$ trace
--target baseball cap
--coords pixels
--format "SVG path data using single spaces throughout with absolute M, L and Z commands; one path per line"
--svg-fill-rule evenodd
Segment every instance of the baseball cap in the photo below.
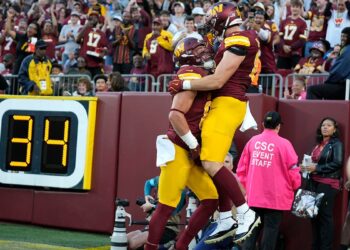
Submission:
M 192 11 L 192 15 L 203 15 L 204 17 L 205 14 L 203 10 L 203 8 L 199 7 L 195 7 Z
M 37 49 L 42 48 L 47 48 L 47 43 L 43 40 L 38 40 L 35 45 L 36 50 Z
M 264 119 L 264 127 L 268 129 L 275 129 L 279 124 L 283 124 L 281 118 L 280 114 L 278 112 L 272 111 L 270 111 L 266 113 Z
M 76 11 L 72 11 L 71 16 L 75 16 L 80 17 L 81 14 L 80 13 Z
M 173 6 L 175 7 L 177 5 L 181 6 L 182 8 L 186 8 L 185 7 L 184 3 L 180 2 L 175 2 Z
M 114 14 L 112 19 L 115 20 L 120 20 L 118 21 L 123 22 L 123 20 L 121 16 L 116 14 L 115 16 Z
M 264 11 L 265 11 L 265 7 L 263 3 L 259 2 L 258 2 L 254 4 L 253 7 L 254 8 L 258 8 Z

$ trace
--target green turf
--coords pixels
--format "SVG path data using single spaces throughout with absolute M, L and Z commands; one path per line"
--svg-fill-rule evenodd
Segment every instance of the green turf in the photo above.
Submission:
M 106 249 L 106 246 L 110 246 L 110 240 L 109 235 L 103 234 L 84 233 L 75 231 L 62 230 L 29 225 L 0 222 L 0 250 L 7 249 L 45 249 L 45 246 L 41 247 L 33 248 L 33 244 L 27 244 L 29 248 L 24 248 L 21 246 L 22 242 L 26 242 L 38 244 L 44 244 L 78 249 Z M 7 245 L 12 245 L 12 247 Z

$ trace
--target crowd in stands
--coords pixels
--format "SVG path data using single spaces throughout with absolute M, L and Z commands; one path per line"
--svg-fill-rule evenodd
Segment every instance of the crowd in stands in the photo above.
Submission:
M 0 2 L 0 74 L 5 75 L 18 75 L 23 61 L 28 56 L 34 53 L 36 41 L 42 40 L 47 44 L 46 57 L 51 61 L 53 68 L 59 68 L 62 74 L 72 74 L 87 75 L 92 81 L 96 75 L 118 72 L 122 74 L 150 74 L 156 78 L 162 74 L 172 74 L 176 72 L 172 53 L 177 43 L 183 38 L 192 37 L 203 39 L 216 48 L 218 41 L 212 41 L 212 36 L 205 26 L 205 16 L 210 6 L 217 1 L 209 0 L 185 0 L 181 1 L 163 0 L 33 0 L 18 1 L 14 0 Z M 255 30 L 258 34 L 261 47 L 261 74 L 288 73 L 312 74 L 329 72 L 344 45 L 341 44 L 341 31 L 350 25 L 350 2 L 343 0 L 332 1 L 324 0 L 281 0 L 277 1 L 267 0 L 235 0 L 244 20 L 241 29 Z M 128 77 L 126 83 L 121 89 L 126 90 L 126 86 L 131 84 L 130 90 L 142 91 L 144 81 L 136 77 Z M 251 84 L 257 85 L 258 81 Z

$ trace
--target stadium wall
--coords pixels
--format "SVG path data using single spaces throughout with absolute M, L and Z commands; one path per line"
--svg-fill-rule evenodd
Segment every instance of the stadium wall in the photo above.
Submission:
M 116 197 L 129 199 L 131 205 L 126 210 L 132 214 L 134 220 L 144 220 L 144 215 L 135 202 L 138 197 L 143 197 L 143 189 L 144 181 L 159 174 L 159 170 L 155 165 L 156 150 L 155 145 L 156 136 L 165 133 L 168 126 L 167 116 L 171 103 L 171 97 L 166 93 L 143 93 L 130 92 L 126 93 L 113 93 L 99 94 L 94 152 L 94 159 L 91 191 L 85 192 L 68 192 L 61 190 L 48 190 L 23 187 L 0 186 L 0 197 L 2 204 L 0 211 L 0 219 L 55 227 L 89 231 L 111 233 L 113 228 L 114 220 L 114 202 Z M 350 120 L 350 111 L 349 102 L 339 101 L 304 101 L 278 100 L 272 97 L 259 94 L 249 96 L 251 110 L 259 126 L 257 131 L 251 130 L 245 133 L 237 132 L 235 139 L 239 153 L 243 148 L 245 143 L 252 136 L 261 132 L 261 124 L 264 114 L 269 110 L 276 110 L 280 112 L 284 123 L 281 130 L 281 135 L 291 141 L 295 147 L 300 162 L 304 153 L 309 153 L 315 144 L 315 130 L 322 118 L 328 116 L 334 117 L 340 123 L 341 138 L 345 146 L 345 157 L 349 156 L 350 150 L 349 140 Z M 286 213 L 280 230 L 284 236 L 286 244 L 286 249 L 307 249 L 311 242 L 311 226 L 308 220 L 299 219 Z M 336 243 L 339 242 L 341 226 L 345 216 L 347 194 L 344 190 L 338 197 L 335 211 Z

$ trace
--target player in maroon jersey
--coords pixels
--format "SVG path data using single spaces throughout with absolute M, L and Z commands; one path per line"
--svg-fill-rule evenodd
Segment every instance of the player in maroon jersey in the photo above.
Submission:
M 89 15 L 88 21 L 85 25 L 79 32 L 76 39 L 77 43 L 81 43 L 80 55 L 84 57 L 86 61 L 87 66 L 86 67 L 91 73 L 92 77 L 99 74 L 103 74 L 104 59 L 103 58 L 107 51 L 107 41 L 106 34 L 98 28 L 99 17 L 99 13 L 92 11 Z
M 277 68 L 282 69 L 293 69 L 296 65 L 300 59 L 302 55 L 302 49 L 304 45 L 306 40 L 306 36 L 307 26 L 305 20 L 301 16 L 302 7 L 302 3 L 298 0 L 291 0 L 291 10 L 292 14 L 280 23 L 280 33 L 281 39 L 279 45 L 278 57 L 277 64 Z
M 186 80 L 174 79 L 169 86 L 169 91 L 174 94 L 183 90 L 212 90 L 212 96 L 213 100 L 208 115 L 204 121 L 201 135 L 202 143 L 202 148 L 200 156 L 204 168 L 212 178 L 219 193 L 219 205 L 221 222 L 216 229 L 208 238 L 207 243 L 214 243 L 233 235 L 236 228 L 236 223 L 232 216 L 230 202 L 226 202 L 225 196 L 229 196 L 237 208 L 238 227 L 234 241 L 240 242 L 246 239 L 260 222 L 260 219 L 254 211 L 249 208 L 240 190 L 236 179 L 223 165 L 225 157 L 230 147 L 236 130 L 243 120 L 245 116 L 247 105 L 247 98 L 245 94 L 253 79 L 257 77 L 261 65 L 259 58 L 259 43 L 255 30 L 241 31 L 240 27 L 242 20 L 235 5 L 229 2 L 218 2 L 211 7 L 206 23 L 211 27 L 213 34 L 223 40 L 214 58 L 217 65 L 214 74 L 195 80 Z
M 175 249 L 187 249 L 189 244 L 194 237 L 206 224 L 209 218 L 218 206 L 218 195 L 216 189 L 212 180 L 202 167 L 196 165 L 194 160 L 199 157 L 198 147 L 200 139 L 200 123 L 205 114 L 208 110 L 210 103 L 210 94 L 206 92 L 185 91 L 174 96 L 170 113 L 169 114 L 170 126 L 167 133 L 167 137 L 161 140 L 170 141 L 174 144 L 175 150 L 175 159 L 166 163 L 161 169 L 158 192 L 159 198 L 159 202 L 150 222 L 149 234 L 145 248 L 147 250 L 156 250 L 165 228 L 166 223 L 180 200 L 181 193 L 186 186 L 192 190 L 201 202 L 199 206 L 191 217 L 188 225 L 177 241 Z M 178 43 L 174 52 L 174 59 L 181 66 L 177 74 L 177 79 L 199 79 L 208 74 L 208 71 L 203 67 L 206 65 L 214 65 L 209 61 L 212 56 L 206 48 L 204 43 L 194 38 L 186 38 Z M 192 159 L 190 159 L 188 150 L 191 153 Z

